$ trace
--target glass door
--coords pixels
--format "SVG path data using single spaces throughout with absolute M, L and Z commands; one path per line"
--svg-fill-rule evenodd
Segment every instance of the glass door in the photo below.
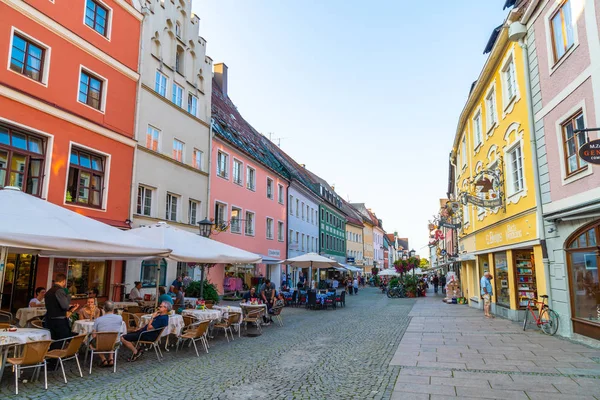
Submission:
M 33 297 L 37 263 L 37 257 L 27 254 L 9 254 L 6 263 L 6 273 L 2 293 L 2 309 L 15 313 L 19 308 L 27 307 L 29 300 Z

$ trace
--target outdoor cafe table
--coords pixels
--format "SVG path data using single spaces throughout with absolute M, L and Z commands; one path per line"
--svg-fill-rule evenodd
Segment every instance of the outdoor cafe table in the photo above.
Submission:
M 203 310 L 191 309 L 186 309 L 182 311 L 182 315 L 184 315 L 192 317 L 199 321 L 203 321 L 208 320 L 212 321 L 216 320 L 220 320 L 223 315 L 222 311 L 218 309 L 207 309 Z
M 74 322 L 72 327 L 72 331 L 81 334 L 90 334 L 92 333 L 95 321 L 88 319 L 82 319 Z M 127 328 L 125 323 L 123 320 L 120 333 L 124 335 L 127 333 Z
M 140 305 L 136 302 L 114 302 L 114 308 L 117 309 L 121 309 L 129 307 L 137 307 Z
M 47 340 L 51 340 L 51 332 L 45 329 L 27 328 L 18 328 L 15 332 L 5 331 L 0 331 L 0 352 L 1 356 L 0 365 L 0 380 L 4 371 L 5 363 L 8 353 L 8 351 L 11 346 L 24 344 L 28 342 Z
M 335 293 L 331 292 L 332 293 L 317 293 L 316 296 L 317 300 L 319 300 L 321 304 L 324 304 L 326 299 L 330 297 L 334 299 L 335 301 Z
M 239 313 L 242 314 L 242 310 L 241 307 L 235 306 L 215 306 L 217 305 L 213 306 L 213 310 L 219 310 L 223 313 L 223 317 L 227 318 L 229 312 Z
M 19 322 L 19 326 L 24 328 L 29 320 L 35 317 L 41 316 L 45 315 L 47 311 L 45 307 L 28 307 L 26 308 L 21 308 L 17 310 L 16 317 Z

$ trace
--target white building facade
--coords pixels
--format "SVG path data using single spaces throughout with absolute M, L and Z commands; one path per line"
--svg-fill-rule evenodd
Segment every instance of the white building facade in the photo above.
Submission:
M 385 233 L 380 226 L 373 226 L 373 236 L 374 258 L 374 264 L 376 263 L 376 268 L 382 269 L 384 265 L 384 242 L 383 237 Z
M 206 56 L 206 41 L 199 36 L 199 18 L 191 12 L 191 0 L 162 1 L 158 0 L 147 0 L 143 2 L 144 19 L 142 33 L 141 73 L 136 135 L 138 141 L 134 164 L 134 184 L 132 188 L 131 217 L 133 228 L 162 222 L 196 233 L 200 231 L 197 223 L 208 215 L 209 160 L 211 142 L 210 127 L 212 60 Z M 125 279 L 129 290 L 135 281 L 141 281 L 148 292 L 153 292 L 158 278 L 159 285 L 169 285 L 178 274 L 185 273 L 193 275 L 198 269 L 184 263 L 162 261 L 157 274 L 157 261 L 128 262 Z

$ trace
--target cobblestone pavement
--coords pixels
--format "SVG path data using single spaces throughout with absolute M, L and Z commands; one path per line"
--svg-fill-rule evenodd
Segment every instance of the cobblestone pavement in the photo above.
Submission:
M 579 399 L 600 399 L 600 350 L 557 337 L 546 336 L 532 325 L 524 332 L 521 325 L 501 318 L 485 319 L 482 311 L 463 305 L 451 305 L 443 303 L 440 298 L 431 296 L 417 301 L 410 314 L 411 322 L 391 362 L 392 366 L 403 366 L 391 399 L 426 399 L 431 400 L 452 398 L 521 399 Z
M 361 289 L 358 296 L 348 296 L 345 309 L 311 311 L 300 308 L 286 308 L 283 313 L 284 327 L 270 325 L 264 329 L 263 335 L 256 338 L 244 337 L 227 344 L 221 332 L 210 344 L 209 354 L 204 353 L 197 357 L 192 349 L 186 348 L 178 353 L 173 350 L 165 354 L 165 361 L 158 363 L 153 353 L 147 353 L 136 363 L 126 363 L 127 351 L 120 357 L 116 375 L 105 369 L 94 367 L 91 377 L 84 371 L 83 379 L 75 374 L 76 367 L 73 361 L 66 364 L 69 383 L 65 386 L 60 371 L 50 372 L 48 390 L 43 390 L 43 381 L 21 384 L 19 398 L 106 399 L 163 399 L 167 398 L 192 399 L 389 399 L 401 369 L 400 365 L 389 365 L 409 322 L 408 315 L 414 303 L 411 299 L 389 299 L 374 288 Z M 11 372 L 8 367 L 0 384 L 0 399 L 16 398 Z

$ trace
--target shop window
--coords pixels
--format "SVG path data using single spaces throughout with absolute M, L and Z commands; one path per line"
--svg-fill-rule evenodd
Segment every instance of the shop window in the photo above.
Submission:
M 517 290 L 517 299 L 519 307 L 523 308 L 527 306 L 530 299 L 537 299 L 537 289 L 535 275 L 535 268 L 534 255 L 532 251 L 518 250 L 520 251 L 514 251 L 515 267 Z
M 508 272 L 508 268 L 506 252 L 500 252 L 494 254 L 495 273 L 494 276 L 495 284 L 496 304 L 506 307 L 510 307 L 510 284 Z
M 160 266 L 156 259 L 151 260 L 146 260 L 142 262 L 141 269 L 141 275 L 140 279 L 143 287 L 154 288 L 157 284 L 157 278 L 158 280 L 158 286 L 165 286 L 166 282 L 167 262 L 163 259 L 160 260 Z
M 592 227 L 588 226 L 576 233 L 567 244 L 567 248 L 568 266 L 572 300 L 572 314 L 573 318 L 600 325 L 600 283 L 598 269 L 599 258 L 597 245 L 598 241 L 598 232 L 600 229 L 600 223 L 596 222 Z
M 7 186 L 12 186 L 19 187 L 22 191 L 39 197 L 41 194 L 45 156 L 45 140 L 39 137 L 20 132 L 4 127 L 0 126 L 0 188 Z
M 98 290 L 98 296 L 105 296 L 108 294 L 106 284 L 107 267 L 105 261 L 89 261 L 69 260 L 67 278 L 67 286 L 69 293 L 75 298 L 87 297 L 90 292 L 94 290 Z
M 76 148 L 72 148 L 71 152 L 66 195 L 66 202 L 76 204 L 100 208 L 102 204 L 105 164 L 105 158 L 93 153 L 80 150 Z

